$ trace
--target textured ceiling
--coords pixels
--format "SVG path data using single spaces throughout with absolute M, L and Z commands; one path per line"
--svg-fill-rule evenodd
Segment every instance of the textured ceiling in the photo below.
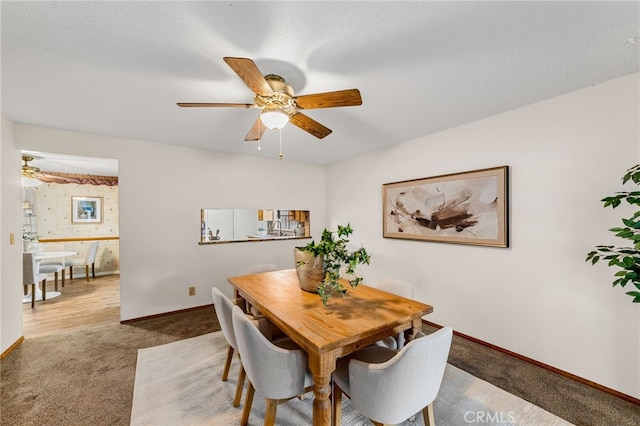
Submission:
M 329 164 L 639 71 L 640 53 L 640 2 L 146 2 L 14 2 L 2 1 L 2 112 L 15 122 L 213 150 L 277 158 L 279 136 L 268 130 L 260 144 L 243 141 L 258 112 L 253 109 L 227 108 L 178 108 L 175 102 L 253 102 L 252 92 L 222 60 L 225 55 L 252 58 L 264 74 L 275 73 L 284 77 L 299 95 L 359 87 L 363 100 L 363 106 L 305 111 L 308 115 L 334 131 L 322 141 L 289 124 L 282 132 L 284 160 Z

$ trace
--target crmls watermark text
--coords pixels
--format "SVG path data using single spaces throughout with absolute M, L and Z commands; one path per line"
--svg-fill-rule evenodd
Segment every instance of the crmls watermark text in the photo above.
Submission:
M 471 424 L 502 424 L 502 423 L 506 424 L 515 423 L 515 413 L 510 411 L 509 412 L 495 411 L 497 412 L 481 411 L 467 411 L 464 415 L 464 419 L 466 423 Z

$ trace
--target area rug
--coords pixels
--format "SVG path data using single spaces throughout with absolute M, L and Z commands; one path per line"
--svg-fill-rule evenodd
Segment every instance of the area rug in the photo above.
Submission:
M 170 426 L 230 425 L 239 424 L 243 405 L 238 408 L 231 407 L 235 391 L 239 360 L 234 359 L 228 381 L 222 383 L 221 374 L 226 355 L 227 344 L 221 331 L 168 344 L 139 350 L 138 355 L 131 415 L 131 426 Z M 451 365 L 447 365 L 443 382 L 434 406 L 436 425 L 456 426 L 468 424 L 497 425 L 535 425 L 546 426 L 571 424 L 552 414 L 487 382 L 479 379 Z M 293 399 L 278 406 L 276 421 L 278 425 L 298 426 L 311 424 L 313 394 L 309 393 L 302 399 Z M 342 424 L 346 426 L 367 425 L 371 423 L 350 406 L 348 398 L 343 398 Z M 250 425 L 263 425 L 265 410 L 265 400 L 256 392 L 249 421 Z M 408 420 L 401 425 L 424 425 L 422 415 L 418 413 L 413 422 Z

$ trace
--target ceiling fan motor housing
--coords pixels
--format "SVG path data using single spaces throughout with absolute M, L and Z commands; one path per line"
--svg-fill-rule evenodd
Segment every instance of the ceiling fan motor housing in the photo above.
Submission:
M 284 78 L 274 74 L 269 74 L 264 77 L 265 79 L 273 91 L 273 96 L 262 96 L 256 93 L 255 102 L 260 108 L 275 109 L 281 109 L 288 113 L 294 108 L 294 101 L 293 103 L 294 92 L 291 86 L 285 82 Z
M 37 167 L 31 166 L 27 164 L 35 158 L 31 156 L 23 155 L 21 159 L 25 162 L 22 166 L 22 172 L 23 176 L 28 177 L 33 177 L 34 173 L 40 172 L 40 169 Z

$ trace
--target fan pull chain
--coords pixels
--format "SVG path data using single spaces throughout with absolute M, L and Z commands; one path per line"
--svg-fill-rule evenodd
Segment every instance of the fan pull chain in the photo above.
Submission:
M 278 130 L 279 136 L 279 153 L 278 157 L 281 161 L 283 159 L 282 146 L 282 129 L 280 129 Z

